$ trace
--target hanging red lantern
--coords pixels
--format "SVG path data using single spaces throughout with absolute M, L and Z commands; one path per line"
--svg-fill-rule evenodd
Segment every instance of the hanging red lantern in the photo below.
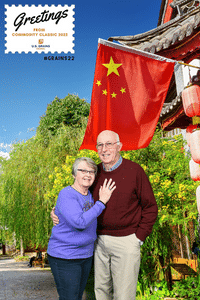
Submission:
M 200 179 L 200 165 L 196 163 L 195 163 L 193 159 L 191 159 L 189 163 L 190 171 L 190 175 L 192 179 L 192 180 L 196 181 L 199 181 Z
M 200 86 L 196 85 L 193 85 L 183 90 L 182 93 L 183 106 L 185 113 L 188 117 L 192 117 L 200 115 Z
M 190 138 L 191 134 L 193 131 L 194 130 L 199 126 L 197 125 L 191 125 L 193 124 L 189 125 L 186 129 L 186 138 L 188 146 L 190 147 Z
M 196 190 L 196 196 L 197 206 L 198 212 L 200 215 L 200 186 L 198 186 Z
M 189 141 L 190 143 L 190 149 L 192 157 L 193 160 L 198 164 L 200 164 L 200 130 L 197 130 L 193 131 L 190 135 Z
M 191 132 L 187 131 L 187 128 L 186 130 L 186 140 L 189 147 L 190 147 L 190 138 Z

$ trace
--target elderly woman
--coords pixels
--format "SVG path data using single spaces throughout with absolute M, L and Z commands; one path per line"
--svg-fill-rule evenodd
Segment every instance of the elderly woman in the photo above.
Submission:
M 108 202 L 112 193 L 116 187 L 114 182 L 105 180 L 103 185 L 99 191 L 99 200 L 94 203 L 91 193 L 88 189 L 93 184 L 97 170 L 97 166 L 92 159 L 85 157 L 76 159 L 73 165 L 72 174 L 75 180 L 72 186 L 68 186 L 60 191 L 55 209 L 55 213 L 59 218 L 59 224 L 53 227 L 47 250 L 49 263 L 55 280 L 60 300 L 81 300 L 87 281 L 91 267 L 94 248 L 94 243 L 97 237 L 96 234 L 97 218 L 105 208 L 106 203 Z

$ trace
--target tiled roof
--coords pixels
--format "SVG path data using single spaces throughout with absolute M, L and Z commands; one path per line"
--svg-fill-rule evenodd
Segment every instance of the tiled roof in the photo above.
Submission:
M 164 103 L 160 116 L 161 118 L 164 115 L 170 114 L 174 109 L 176 107 L 177 107 L 181 106 L 182 100 L 180 96 L 180 95 L 178 96 L 169 103 Z
M 126 46 L 132 47 L 136 49 L 160 55 L 159 50 L 162 54 L 162 51 L 167 49 L 171 46 L 180 44 L 180 43 L 188 40 L 190 36 L 195 34 L 199 31 L 200 27 L 200 8 L 199 6 L 190 10 L 186 13 L 182 15 L 178 15 L 173 19 L 168 22 L 161 25 L 156 28 L 141 34 L 139 34 L 132 36 L 119 36 L 111 37 L 107 40 L 112 41 L 116 41 Z M 160 121 L 161 123 L 167 120 L 173 119 L 173 126 L 181 127 L 184 128 L 189 124 L 190 120 L 184 113 L 184 111 L 180 113 L 182 105 L 181 95 L 175 96 L 173 90 L 175 91 L 175 80 L 172 84 L 170 93 L 168 94 L 160 115 Z M 176 114 L 179 115 L 179 120 L 176 120 Z
M 200 9 L 199 7 L 195 9 L 182 16 L 178 16 L 170 21 L 166 23 L 161 25 L 156 28 L 141 34 L 139 34 L 132 36 L 117 36 L 108 38 L 109 41 L 117 41 L 122 44 L 131 47 L 152 53 L 156 53 L 164 49 L 166 49 L 172 45 L 181 41 L 185 38 L 191 35 L 200 25 Z

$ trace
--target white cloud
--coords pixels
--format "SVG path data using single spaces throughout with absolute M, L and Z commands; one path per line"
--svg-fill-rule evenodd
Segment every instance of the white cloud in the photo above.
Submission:
M 7 150 L 11 148 L 12 144 L 6 144 L 8 143 L 4 144 L 6 143 L 0 143 L 0 149 L 6 149 Z
M 34 126 L 33 128 L 29 128 L 28 127 L 27 132 L 35 131 L 35 130 Z
M 6 159 L 10 158 L 9 153 L 0 151 L 0 157 L 6 158 Z
M 12 148 L 12 144 L 2 143 L 0 143 L 0 156 L 6 158 L 10 158 L 9 153 L 10 152 Z

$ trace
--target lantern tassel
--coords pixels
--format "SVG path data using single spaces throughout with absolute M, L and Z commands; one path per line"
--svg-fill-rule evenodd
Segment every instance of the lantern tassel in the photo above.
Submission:
M 200 116 L 196 116 L 192 117 L 192 123 L 193 125 L 200 124 Z

